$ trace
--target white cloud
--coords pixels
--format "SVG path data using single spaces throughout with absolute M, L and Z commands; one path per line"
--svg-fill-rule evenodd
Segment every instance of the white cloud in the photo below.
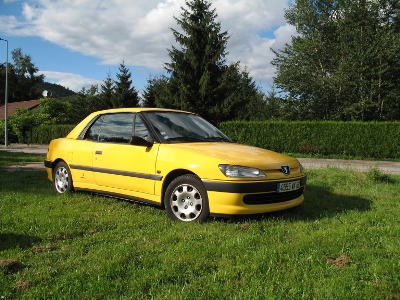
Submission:
M 291 25 L 287 24 L 285 25 L 280 27 L 276 30 L 274 32 L 276 39 L 272 48 L 276 50 L 281 49 L 285 46 L 286 43 L 290 43 L 291 41 L 291 37 L 293 36 L 297 36 L 298 34 L 296 31 L 296 27 Z
M 284 9 L 288 7 L 287 1 L 265 0 L 220 0 L 214 2 L 223 30 L 227 30 L 231 35 L 228 46 L 229 53 L 228 58 L 232 61 L 240 61 L 246 68 L 257 82 L 266 87 L 270 86 L 276 69 L 270 63 L 274 56 L 273 52 L 269 49 L 278 42 L 284 44 L 290 42 L 291 35 L 282 35 L 278 38 L 263 37 L 261 33 L 272 31 L 276 28 L 275 32 L 281 32 L 280 28 L 287 26 L 284 16 Z
M 170 27 L 180 30 L 173 16 L 180 18 L 180 7 L 184 5 L 185 0 L 99 0 L 95 1 L 87 0 L 31 0 L 23 3 L 22 16 L 18 19 L 12 16 L 0 16 L 0 28 L 5 32 L 12 35 L 29 36 L 36 36 L 73 51 L 98 58 L 101 64 L 117 65 L 124 59 L 126 66 L 142 66 L 159 73 L 163 69 L 163 63 L 169 60 L 167 50 L 174 42 Z M 269 83 L 274 73 L 274 69 L 270 62 L 273 57 L 270 47 L 281 46 L 290 41 L 290 37 L 294 34 L 293 29 L 287 26 L 284 16 L 284 10 L 292 0 L 212 0 L 212 6 L 218 15 L 217 21 L 221 22 L 222 30 L 227 30 L 230 35 L 228 46 L 228 62 L 239 61 L 244 65 L 257 82 Z M 263 33 L 275 30 L 275 36 L 263 36 Z M 68 88 L 73 89 L 74 80 L 70 79 Z
M 181 1 L 167 0 L 167 1 L 159 3 L 142 17 L 137 21 L 136 25 L 133 29 L 131 33 L 131 38 L 148 37 L 154 35 L 155 38 L 159 37 L 160 35 L 165 38 L 167 36 L 171 36 L 170 33 L 169 28 L 175 25 L 175 22 L 172 16 L 178 16 L 180 11 Z
M 39 71 L 38 75 L 44 74 L 46 82 L 58 84 L 76 92 L 79 92 L 83 87 L 86 89 L 90 88 L 93 85 L 101 84 L 103 82 L 100 80 L 95 80 L 88 78 L 83 77 L 83 76 L 71 73 L 67 73 L 50 71 Z

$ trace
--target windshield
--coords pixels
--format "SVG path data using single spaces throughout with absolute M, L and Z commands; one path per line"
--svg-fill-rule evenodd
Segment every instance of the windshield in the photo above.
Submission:
M 163 140 L 171 142 L 173 141 L 180 142 L 190 142 L 213 141 L 221 141 L 232 142 L 227 136 L 207 121 L 196 115 L 177 112 L 144 112 L 145 117 L 149 120 L 157 133 L 161 136 Z

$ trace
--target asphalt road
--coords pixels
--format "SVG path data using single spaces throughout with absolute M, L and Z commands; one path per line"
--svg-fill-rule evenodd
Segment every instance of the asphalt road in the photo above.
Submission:
M 329 159 L 300 158 L 299 158 L 298 159 L 306 169 L 315 169 L 328 167 L 332 167 L 344 169 L 363 171 L 367 171 L 373 168 L 377 168 L 382 172 L 388 174 L 400 175 L 400 162 L 382 161 L 349 160 Z M 20 152 L 36 154 L 47 154 L 47 145 L 30 145 L 30 146 L 18 144 L 15 144 L 10 146 L 6 147 L 4 145 L 0 147 L 0 151 Z M 42 167 L 44 168 L 43 164 L 32 164 L 38 168 Z

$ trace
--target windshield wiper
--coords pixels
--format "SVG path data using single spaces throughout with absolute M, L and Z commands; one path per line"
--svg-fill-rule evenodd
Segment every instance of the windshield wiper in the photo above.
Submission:
M 165 139 L 168 141 L 177 141 L 194 142 L 200 142 L 206 140 L 203 138 L 199 138 L 191 137 L 182 136 L 178 137 L 174 137 Z
M 232 142 L 232 141 L 226 138 L 217 136 L 212 136 L 204 138 L 204 140 L 209 141 L 217 141 Z
M 182 136 L 178 137 L 174 137 L 165 139 L 168 141 L 175 141 L 194 142 L 221 142 L 219 141 L 228 142 L 232 142 L 232 141 L 226 138 L 217 136 L 203 137 L 197 137 L 199 138 L 193 137 Z

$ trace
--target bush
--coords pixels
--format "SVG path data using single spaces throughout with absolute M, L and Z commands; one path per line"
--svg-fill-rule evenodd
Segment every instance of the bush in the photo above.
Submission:
M 32 142 L 30 142 L 30 136 L 31 130 L 45 121 L 45 119 L 43 115 L 36 112 L 32 110 L 25 108 L 21 108 L 23 109 L 18 109 L 14 115 L 10 117 L 10 126 L 11 132 L 17 136 L 19 143 L 24 143 L 28 144 Z
M 18 109 L 14 116 L 10 116 L 9 129 L 9 142 L 14 142 L 28 144 L 48 144 L 53 139 L 66 136 L 72 129 L 75 125 L 56 125 L 53 123 L 59 123 L 61 119 L 59 119 L 52 117 L 47 113 L 40 112 L 24 108 L 22 109 Z M 0 125 L 0 129 L 3 128 L 3 133 L 0 137 L 4 143 L 4 121 Z
M 319 121 L 309 122 L 286 122 L 282 121 L 264 122 L 248 122 L 232 121 L 223 123 L 220 127 L 227 135 L 241 143 L 252 145 L 280 152 L 292 153 L 330 155 L 339 155 L 359 157 L 387 159 L 400 157 L 400 122 L 335 122 L 327 121 L 323 122 Z
M 31 129 L 30 136 L 30 143 L 35 144 L 46 144 L 50 143 L 51 140 L 59 138 L 64 137 L 76 126 L 74 125 L 54 125 L 51 124 L 47 125 L 41 125 Z

